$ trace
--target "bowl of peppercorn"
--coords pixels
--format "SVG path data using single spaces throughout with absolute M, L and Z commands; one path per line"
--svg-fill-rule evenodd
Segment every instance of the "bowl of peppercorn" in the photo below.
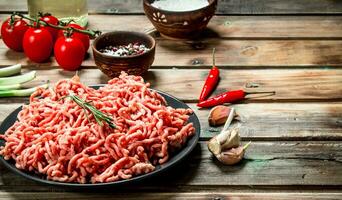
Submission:
M 112 78 L 116 77 L 120 75 L 121 71 L 124 71 L 132 75 L 141 75 L 145 73 L 153 63 L 155 54 L 155 49 L 156 43 L 153 37 L 144 33 L 127 31 L 114 31 L 112 32 L 104 33 L 95 39 L 92 45 L 93 54 L 95 63 L 100 70 L 109 77 Z

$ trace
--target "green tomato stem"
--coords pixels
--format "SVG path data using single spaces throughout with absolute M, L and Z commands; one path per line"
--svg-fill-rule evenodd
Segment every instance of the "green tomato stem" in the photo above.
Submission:
M 93 38 L 94 38 L 102 33 L 100 31 L 88 30 L 90 29 L 86 30 L 79 29 L 72 27 L 65 27 L 57 25 L 57 26 L 46 22 L 39 19 L 35 19 L 17 12 L 15 12 L 10 16 L 18 16 L 24 19 L 26 19 L 32 22 L 38 22 L 36 23 L 44 26 L 48 26 L 52 27 L 56 29 L 64 30 L 68 31 L 72 30 L 73 32 L 77 32 L 89 35 L 90 36 Z

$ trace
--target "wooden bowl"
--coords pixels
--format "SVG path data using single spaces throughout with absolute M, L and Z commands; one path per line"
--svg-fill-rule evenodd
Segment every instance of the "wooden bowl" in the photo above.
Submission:
M 154 26 L 160 33 L 164 37 L 172 39 L 190 39 L 196 37 L 204 29 L 205 29 L 209 21 L 215 13 L 217 5 L 217 0 L 209 0 L 209 5 L 205 7 L 196 10 L 190 11 L 172 11 L 164 10 L 156 8 L 151 5 L 155 0 L 143 0 L 143 5 L 145 13 L 148 18 Z
M 155 52 L 155 46 L 156 46 L 154 38 L 146 34 L 138 32 L 120 31 L 115 31 L 102 34 L 93 41 L 92 47 L 95 63 L 101 71 L 111 78 L 118 77 L 122 70 L 132 75 L 141 75 L 147 71 L 152 64 L 154 60 Z M 146 52 L 139 55 L 127 56 L 117 56 L 107 55 L 98 51 L 108 46 L 126 45 L 130 43 L 138 42 L 145 45 L 147 47 L 151 49 Z

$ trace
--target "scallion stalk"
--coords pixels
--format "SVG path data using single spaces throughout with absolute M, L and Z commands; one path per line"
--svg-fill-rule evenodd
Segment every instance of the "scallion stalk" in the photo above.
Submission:
M 17 65 L 7 66 L 9 67 L 0 68 L 0 77 L 4 77 L 9 76 L 20 73 L 21 69 L 21 64 L 15 64 Z
M 14 84 L 10 85 L 0 85 L 0 91 L 7 90 L 12 90 L 19 89 L 21 86 L 21 84 Z
M 39 86 L 26 89 L 10 90 L 8 90 L 0 91 L 0 97 L 18 97 L 29 96 L 39 88 L 44 88 L 45 90 L 48 86 L 48 84 L 44 84 Z
M 7 77 L 4 77 L 0 78 L 0 85 L 8 85 L 24 83 L 29 81 L 35 78 L 36 76 L 36 71 L 32 71 L 25 74 L 16 76 Z

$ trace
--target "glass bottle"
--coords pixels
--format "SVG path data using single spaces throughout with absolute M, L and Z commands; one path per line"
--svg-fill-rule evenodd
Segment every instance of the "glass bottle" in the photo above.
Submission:
M 71 20 L 74 20 L 74 22 L 84 27 L 87 26 L 88 21 L 88 17 L 87 0 L 28 0 L 28 6 L 29 16 L 32 17 L 37 17 L 38 13 L 39 12 L 46 13 L 50 13 L 55 16 L 60 20 L 64 22 L 67 22 Z

